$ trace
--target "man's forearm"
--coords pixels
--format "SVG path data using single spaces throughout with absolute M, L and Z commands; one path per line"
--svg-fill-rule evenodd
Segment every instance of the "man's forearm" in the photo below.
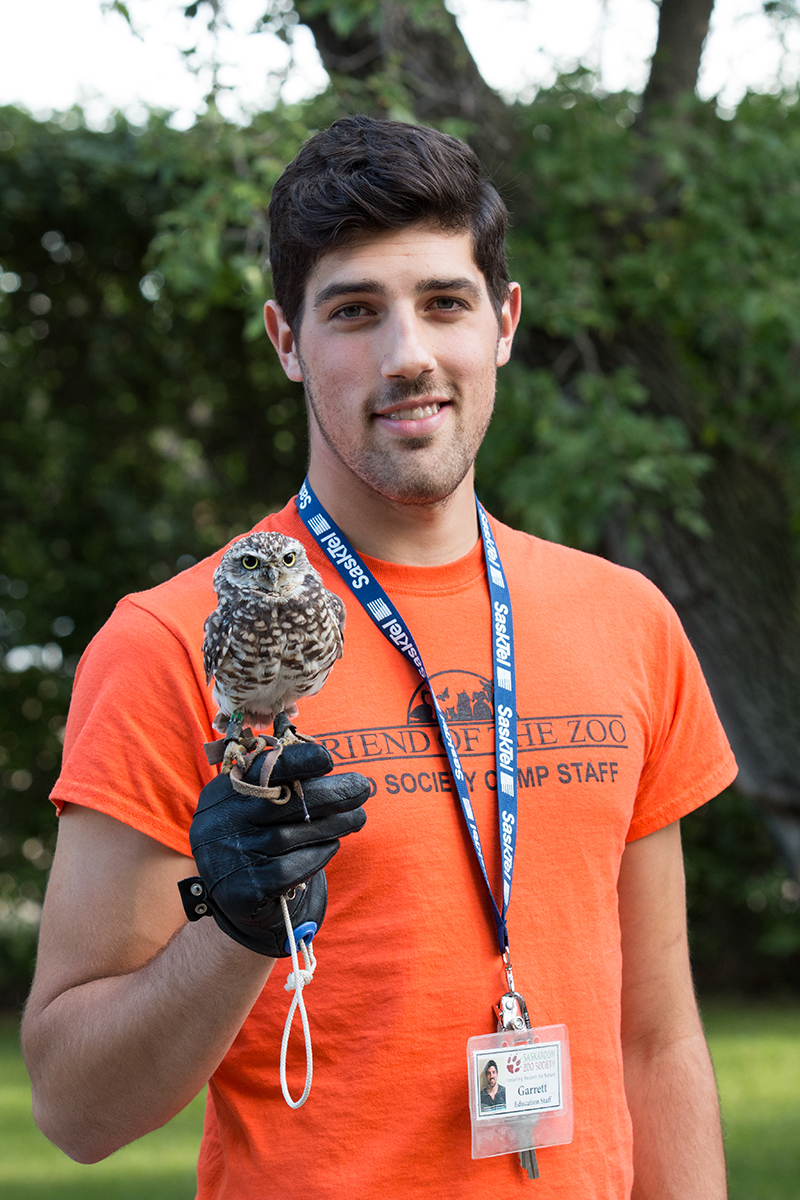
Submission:
M 70 1156 L 82 1162 L 98 1161 L 131 1141 L 164 1124 L 197 1094 L 222 1059 L 263 987 L 275 961 L 246 950 L 221 932 L 211 920 L 185 926 L 152 961 L 128 974 L 96 979 L 70 988 L 40 1006 L 35 987 L 23 1024 L 23 1050 L 32 1079 L 34 1115 L 43 1132 Z
M 626 1090 L 633 1126 L 634 1152 L 634 1181 L 632 1200 L 726 1200 L 727 1188 L 716 1083 L 704 1036 L 699 1026 L 697 1033 L 668 1044 L 653 1048 L 641 1042 L 628 1045 L 623 1049 Z

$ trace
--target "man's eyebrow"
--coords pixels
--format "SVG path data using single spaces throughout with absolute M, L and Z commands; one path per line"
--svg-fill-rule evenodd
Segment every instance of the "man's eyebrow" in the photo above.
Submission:
M 376 280 L 364 279 L 365 280 L 333 281 L 315 294 L 312 307 L 316 309 L 332 300 L 351 295 L 385 295 L 386 291 L 385 286 Z M 449 279 L 430 278 L 419 281 L 415 287 L 415 294 L 422 295 L 431 292 L 463 292 L 476 301 L 481 295 L 480 288 L 469 277 L 457 277 Z
M 339 297 L 356 294 L 379 295 L 383 294 L 385 290 L 381 284 L 373 280 L 356 280 L 352 281 L 333 281 L 316 293 L 312 307 L 317 308 L 329 301 Z
M 465 293 L 475 300 L 479 299 L 481 295 L 480 289 L 475 282 L 467 277 L 458 277 L 450 279 L 441 279 L 433 278 L 420 281 L 416 286 L 415 290 L 418 295 L 430 292 L 442 291 L 447 292 L 460 292 Z

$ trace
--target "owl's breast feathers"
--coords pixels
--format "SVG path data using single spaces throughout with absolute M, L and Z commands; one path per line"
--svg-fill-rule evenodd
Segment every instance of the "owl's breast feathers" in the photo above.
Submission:
M 215 678 L 214 698 L 223 714 L 241 709 L 255 716 L 276 711 L 300 697 L 315 694 L 322 687 L 334 663 L 342 656 L 345 607 L 341 599 L 326 589 L 319 575 L 311 567 L 291 589 L 268 591 L 255 588 L 228 588 L 205 624 L 204 660 L 207 682 Z

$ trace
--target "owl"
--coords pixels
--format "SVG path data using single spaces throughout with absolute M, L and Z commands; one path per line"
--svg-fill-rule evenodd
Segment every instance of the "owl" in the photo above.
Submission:
M 230 715 L 241 711 L 243 724 L 263 729 L 282 711 L 292 720 L 297 716 L 297 698 L 314 695 L 322 688 L 334 664 L 342 655 L 345 608 L 341 598 L 326 589 L 318 572 L 311 565 L 301 542 L 275 532 L 253 532 L 227 548 L 212 579 L 220 603 L 206 620 L 203 650 L 207 682 L 215 679 L 213 698 L 219 710 L 213 722 L 215 728 L 225 733 Z

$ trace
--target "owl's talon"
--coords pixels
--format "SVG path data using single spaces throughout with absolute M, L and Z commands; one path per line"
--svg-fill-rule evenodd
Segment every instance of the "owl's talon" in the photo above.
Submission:
M 229 775 L 234 765 L 243 767 L 245 760 L 245 753 L 240 743 L 231 739 L 226 743 L 222 761 L 221 772 Z
M 291 727 L 290 720 L 288 715 L 284 709 L 276 714 L 273 724 L 273 735 L 277 740 L 281 741 L 286 733 Z
M 248 770 L 251 764 L 257 756 L 266 750 L 276 745 L 275 739 L 267 735 L 260 735 L 254 738 L 250 729 L 243 731 L 238 739 L 226 738 L 224 742 L 224 751 L 220 754 L 219 743 L 206 744 L 208 758 L 210 762 L 221 762 L 221 773 L 230 774 L 233 767 L 238 765 L 243 775 Z M 208 751 L 208 745 L 217 748 L 217 756 L 213 757 Z
M 296 718 L 298 711 L 296 705 L 291 705 L 288 709 L 280 712 L 275 716 L 273 726 L 273 735 L 282 746 L 293 744 L 314 743 L 314 739 L 307 735 L 299 734 L 296 727 L 291 721 Z

